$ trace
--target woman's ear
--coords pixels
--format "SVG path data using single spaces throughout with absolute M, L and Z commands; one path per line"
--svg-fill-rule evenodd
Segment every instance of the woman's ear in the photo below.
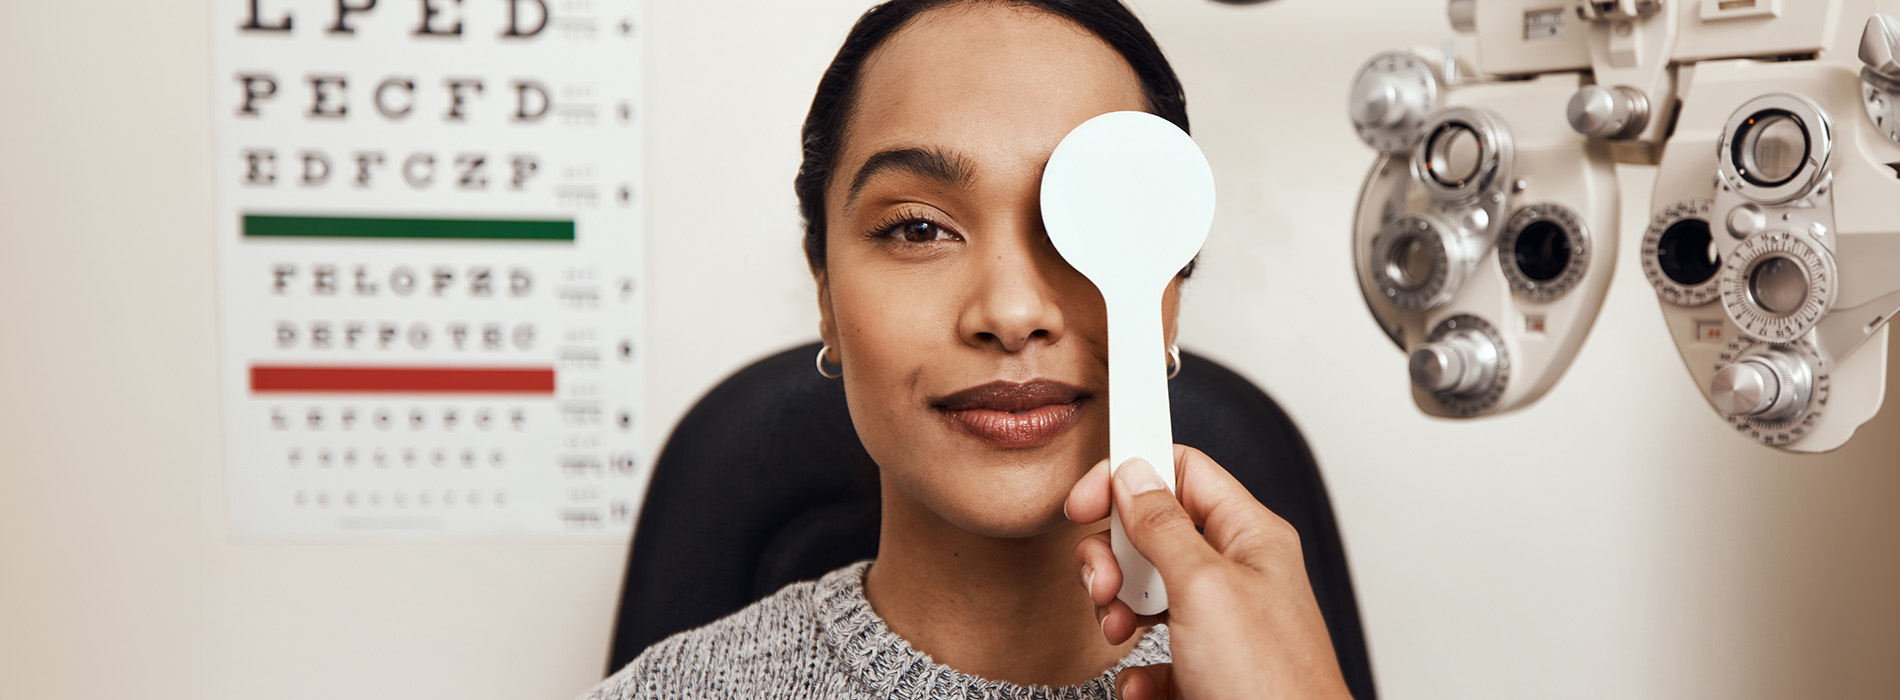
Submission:
M 836 352 L 839 345 L 836 323 L 829 291 L 828 279 L 825 273 L 821 271 L 814 273 L 820 317 L 819 329 L 822 341 Z M 836 362 L 835 355 L 829 360 Z
M 1178 319 L 1183 278 L 1177 276 L 1169 284 L 1164 292 L 1162 313 L 1164 340 L 1169 347 L 1175 346 L 1179 326 Z

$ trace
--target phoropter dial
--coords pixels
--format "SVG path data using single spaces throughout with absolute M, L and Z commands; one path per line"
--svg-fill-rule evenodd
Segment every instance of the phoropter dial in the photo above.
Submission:
M 1452 224 L 1433 214 L 1412 214 L 1398 217 L 1386 225 L 1373 241 L 1369 271 L 1379 295 L 1394 307 L 1407 312 L 1425 311 L 1448 303 L 1462 285 L 1466 270 L 1470 265 L 1465 236 Z
M 1714 376 L 1711 388 L 1711 398 L 1718 410 L 1728 416 L 1751 417 L 1766 421 L 1782 421 L 1799 414 L 1811 398 L 1812 372 L 1804 360 L 1782 351 L 1766 350 L 1721 367 Z
M 1879 131 L 1895 142 L 1900 142 L 1900 20 L 1884 14 L 1876 14 L 1868 21 L 1862 36 L 1859 55 L 1865 66 L 1861 72 L 1863 104 L 1868 115 Z
M 1495 379 L 1498 353 L 1497 347 L 1484 335 L 1473 330 L 1453 332 L 1437 342 L 1429 343 L 1415 350 L 1409 357 L 1409 370 L 1412 381 L 1417 386 L 1430 392 L 1453 395 L 1470 395 L 1487 390 Z
M 1830 388 L 1829 377 L 1810 342 L 1771 344 L 1747 337 L 1739 337 L 1722 354 L 1710 387 L 1710 402 L 1738 429 L 1766 445 L 1783 445 L 1802 437 L 1818 418 L 1827 401 Z
M 1416 388 L 1428 393 L 1451 413 L 1458 416 L 1477 415 L 1489 410 L 1501 397 L 1508 383 L 1511 365 L 1504 341 L 1494 327 L 1477 316 L 1462 314 L 1441 321 L 1428 336 L 1427 343 L 1412 351 L 1408 362 L 1411 380 Z
M 1810 98 L 1792 93 L 1773 93 L 1754 98 L 1733 113 L 1724 130 L 1720 148 L 1720 176 L 1724 185 L 1749 200 L 1770 205 L 1786 203 L 1806 196 L 1824 179 L 1831 156 L 1833 143 L 1830 122 L 1824 110 Z
M 1632 138 L 1640 134 L 1648 125 L 1649 113 L 1649 101 L 1643 93 L 1627 86 L 1606 87 L 1598 85 L 1587 85 L 1574 94 L 1567 106 L 1566 116 L 1573 129 L 1582 135 L 1613 140 Z
M 1509 219 L 1498 242 L 1498 260 L 1513 294 L 1533 302 L 1544 303 L 1562 297 L 1580 282 L 1588 268 L 1591 252 L 1588 230 L 1579 216 L 1569 208 L 1553 203 L 1540 203 L 1521 208 Z
M 1459 106 L 1442 110 L 1424 123 L 1420 131 L 1421 138 L 1412 156 L 1411 167 L 1415 178 L 1434 199 L 1447 202 L 1468 202 L 1476 200 L 1500 182 L 1513 154 L 1509 132 L 1486 112 L 1471 107 Z
M 1363 66 L 1355 78 L 1349 99 L 1349 113 L 1358 134 L 1369 146 L 1386 153 L 1402 153 L 1411 149 L 1417 141 L 1420 126 L 1436 106 L 1439 93 L 1439 80 L 1426 59 L 1411 52 L 1389 51 L 1375 56 Z
M 1672 204 L 1654 217 L 1645 234 L 1642 245 L 1642 264 L 1646 277 L 1662 300 L 1678 306 L 1691 307 L 1706 304 L 1718 298 L 1721 261 L 1710 220 L 1711 199 L 1693 199 Z
M 1813 329 L 1832 307 L 1837 289 L 1837 270 L 1832 254 L 1806 236 L 1783 231 L 1769 231 L 1750 236 L 1739 245 L 1724 270 L 1719 290 L 1727 315 L 1746 334 L 1768 342 L 1788 342 L 1801 337 Z

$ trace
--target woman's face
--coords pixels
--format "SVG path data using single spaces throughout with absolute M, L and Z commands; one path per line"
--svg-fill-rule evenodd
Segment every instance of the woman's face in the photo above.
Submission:
M 1025 537 L 1063 524 L 1060 505 L 1073 483 L 1107 452 L 1106 310 L 1097 288 L 1062 259 L 1043 231 L 1038 195 L 1042 170 L 1056 144 L 1075 126 L 1105 112 L 1146 108 L 1140 84 L 1130 65 L 1109 45 L 1065 20 L 1037 11 L 978 2 L 925 13 L 888 39 L 863 65 L 855 106 L 826 196 L 828 261 L 819 281 L 823 335 L 841 364 L 852 421 L 899 507 L 918 505 L 964 531 L 995 537 Z M 1166 334 L 1172 340 L 1178 289 L 1171 284 L 1163 305 Z M 1158 373 L 1166 355 L 1158 347 L 1153 359 Z

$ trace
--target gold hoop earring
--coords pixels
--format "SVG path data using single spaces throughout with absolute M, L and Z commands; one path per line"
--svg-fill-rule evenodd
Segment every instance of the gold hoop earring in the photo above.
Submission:
M 815 363 L 819 374 L 828 379 L 838 379 L 842 377 L 842 366 L 840 365 L 838 371 L 832 372 L 827 370 L 825 359 L 829 351 L 829 344 L 823 344 L 816 357 Z
M 1170 345 L 1168 352 L 1170 360 L 1168 366 L 1167 379 L 1173 379 L 1180 373 L 1182 364 L 1180 350 L 1178 345 Z

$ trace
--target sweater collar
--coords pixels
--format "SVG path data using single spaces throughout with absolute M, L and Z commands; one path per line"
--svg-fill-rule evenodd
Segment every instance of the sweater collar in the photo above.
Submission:
M 1170 662 L 1167 627 L 1156 625 L 1127 656 L 1095 679 L 1073 687 L 1023 686 L 971 676 L 935 662 L 890 630 L 883 619 L 872 609 L 864 593 L 863 581 L 871 561 L 865 560 L 827 574 L 818 584 L 817 610 L 822 637 L 846 671 L 866 692 L 879 697 L 923 698 L 1005 698 L 1025 700 L 1077 700 L 1114 697 L 1114 678 L 1122 668 Z

